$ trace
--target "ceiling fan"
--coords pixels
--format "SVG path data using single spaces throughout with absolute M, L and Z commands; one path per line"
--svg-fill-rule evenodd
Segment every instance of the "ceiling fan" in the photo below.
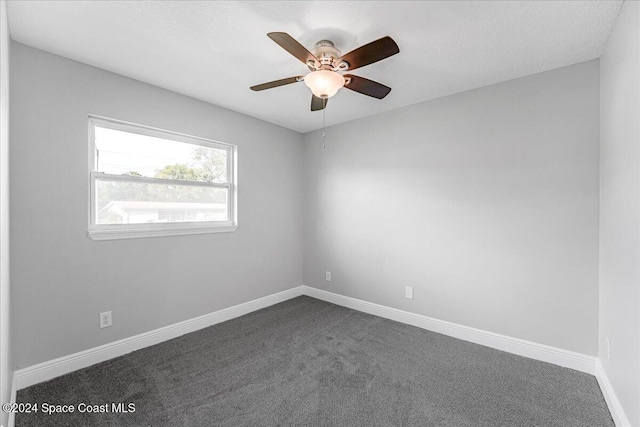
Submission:
M 364 45 L 344 55 L 328 40 L 322 40 L 316 43 L 315 47 L 310 51 L 288 34 L 283 32 L 272 32 L 267 34 L 271 39 L 307 66 L 312 71 L 305 76 L 290 77 L 250 87 L 254 92 L 303 81 L 312 90 L 311 111 L 317 111 L 325 108 L 329 98 L 336 94 L 339 89 L 343 87 L 375 98 L 382 99 L 390 92 L 391 88 L 377 82 L 351 74 L 341 74 L 341 72 L 350 71 L 382 60 L 399 53 L 399 48 L 393 39 L 387 36 Z

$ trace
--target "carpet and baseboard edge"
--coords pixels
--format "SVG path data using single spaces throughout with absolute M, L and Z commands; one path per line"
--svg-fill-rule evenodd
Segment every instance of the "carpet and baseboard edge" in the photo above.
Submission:
M 16 385 L 19 390 L 95 364 L 121 356 L 143 348 L 147 347 L 247 314 L 302 295 L 302 286 L 280 292 L 187 320 L 100 346 L 17 370 L 15 374 Z
M 319 299 L 370 314 L 407 324 L 485 346 L 530 358 L 554 364 L 594 375 L 596 358 L 579 353 L 491 332 L 446 321 L 353 298 L 314 288 L 304 286 L 303 294 Z
M 414 326 L 460 339 L 511 353 L 588 373 L 596 377 L 617 427 L 631 426 L 608 378 L 598 359 L 595 357 L 449 322 L 353 298 L 307 286 L 299 286 L 294 288 L 181 322 L 134 336 L 15 371 L 13 381 L 12 402 L 15 402 L 16 391 L 95 364 L 208 327 L 299 296 L 305 295 L 352 309 Z M 9 427 L 13 427 L 13 417 L 9 417 Z
M 632 427 L 598 358 L 554 347 L 457 324 L 353 298 L 307 286 L 303 286 L 303 294 L 325 301 L 370 314 L 418 327 L 445 335 L 493 348 L 521 356 L 554 364 L 587 373 L 595 376 L 600 387 L 616 427 Z
M 605 371 L 599 359 L 596 362 L 595 375 L 615 424 L 618 427 L 631 427 L 631 424 L 627 417 L 625 412 Z

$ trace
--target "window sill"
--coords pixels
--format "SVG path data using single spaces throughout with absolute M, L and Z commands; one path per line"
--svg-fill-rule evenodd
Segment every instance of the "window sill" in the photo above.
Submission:
M 144 228 L 140 227 L 109 229 L 89 229 L 88 234 L 89 238 L 95 241 L 113 240 L 139 238 L 162 237 L 185 235 L 217 233 L 234 232 L 237 230 L 237 225 L 227 225 L 223 226 L 188 226 L 178 227 Z

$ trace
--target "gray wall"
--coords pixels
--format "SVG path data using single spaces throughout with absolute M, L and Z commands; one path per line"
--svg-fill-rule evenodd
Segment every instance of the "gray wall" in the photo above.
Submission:
M 9 35 L 7 17 L 6 2 L 2 0 L 0 4 L 0 403 L 9 402 L 13 375 L 11 356 L 10 305 L 9 260 L 9 226 L 8 219 L 9 199 L 8 195 L 9 185 L 8 176 L 9 118 Z M 0 410 L 0 425 L 8 425 L 8 414 Z
M 327 128 L 327 148 L 322 150 L 320 132 L 305 134 L 305 250 L 304 281 L 306 285 L 448 321 L 595 356 L 598 343 L 598 207 L 599 63 L 595 60 L 427 102 L 391 112 Z M 415 299 L 404 299 L 404 286 L 414 286 Z M 325 282 L 326 270 L 331 271 L 333 282 Z
M 632 425 L 640 427 L 640 3 L 628 1 L 623 5 L 605 51 L 601 59 L 601 89 L 600 214 L 600 337 L 599 358 Z M 611 341 L 611 359 L 606 358 L 606 336 Z
M 20 368 L 93 347 L 302 285 L 302 151 L 300 134 L 243 115 L 16 43 L 11 44 L 11 236 L 11 269 L 15 366 Z M 94 114 L 231 143 L 238 145 L 238 232 L 202 235 L 95 242 L 87 238 L 88 196 L 88 164 L 87 115 Z M 98 329 L 98 312 L 113 311 L 113 327 Z

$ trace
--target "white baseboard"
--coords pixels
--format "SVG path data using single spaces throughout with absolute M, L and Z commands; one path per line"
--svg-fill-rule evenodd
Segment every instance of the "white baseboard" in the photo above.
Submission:
M 596 363 L 595 375 L 616 426 L 619 427 L 632 427 L 621 404 L 617 397 L 617 396 L 599 359 Z
M 10 400 L 9 404 L 10 403 L 16 403 L 17 392 L 16 377 L 15 373 L 13 373 L 12 378 L 12 382 Z M 14 412 L 10 412 L 8 418 L 8 427 L 15 427 L 15 414 Z
M 294 288 L 224 309 L 148 332 L 90 349 L 21 369 L 15 372 L 14 377 L 15 389 L 19 390 L 92 365 L 153 345 L 211 326 L 293 298 L 302 295 L 302 286 Z
M 352 309 L 389 319 L 485 346 L 595 375 L 602 391 L 607 404 L 617 427 L 631 427 L 629 421 L 599 360 L 595 357 L 461 325 L 353 298 L 307 286 L 301 286 L 291 289 L 148 332 L 18 370 L 14 374 L 12 383 L 11 402 L 16 402 L 16 391 L 89 366 L 214 325 L 290 299 L 301 295 L 305 295 Z M 15 414 L 9 414 L 8 427 L 13 427 L 15 422 Z
M 588 373 L 594 375 L 596 368 L 596 358 L 586 355 L 502 335 L 465 326 L 329 292 L 306 286 L 301 286 L 198 317 L 114 342 L 18 370 L 14 374 L 15 389 L 19 390 L 92 365 L 210 326 L 223 322 L 304 294 L 325 301 L 457 338 L 516 354 Z
M 353 298 L 306 286 L 303 286 L 303 294 L 342 306 L 396 321 L 471 342 L 526 357 L 550 363 L 588 373 L 594 375 L 597 358 L 579 353 L 574 352 L 503 335 L 453 323 L 397 309 Z

